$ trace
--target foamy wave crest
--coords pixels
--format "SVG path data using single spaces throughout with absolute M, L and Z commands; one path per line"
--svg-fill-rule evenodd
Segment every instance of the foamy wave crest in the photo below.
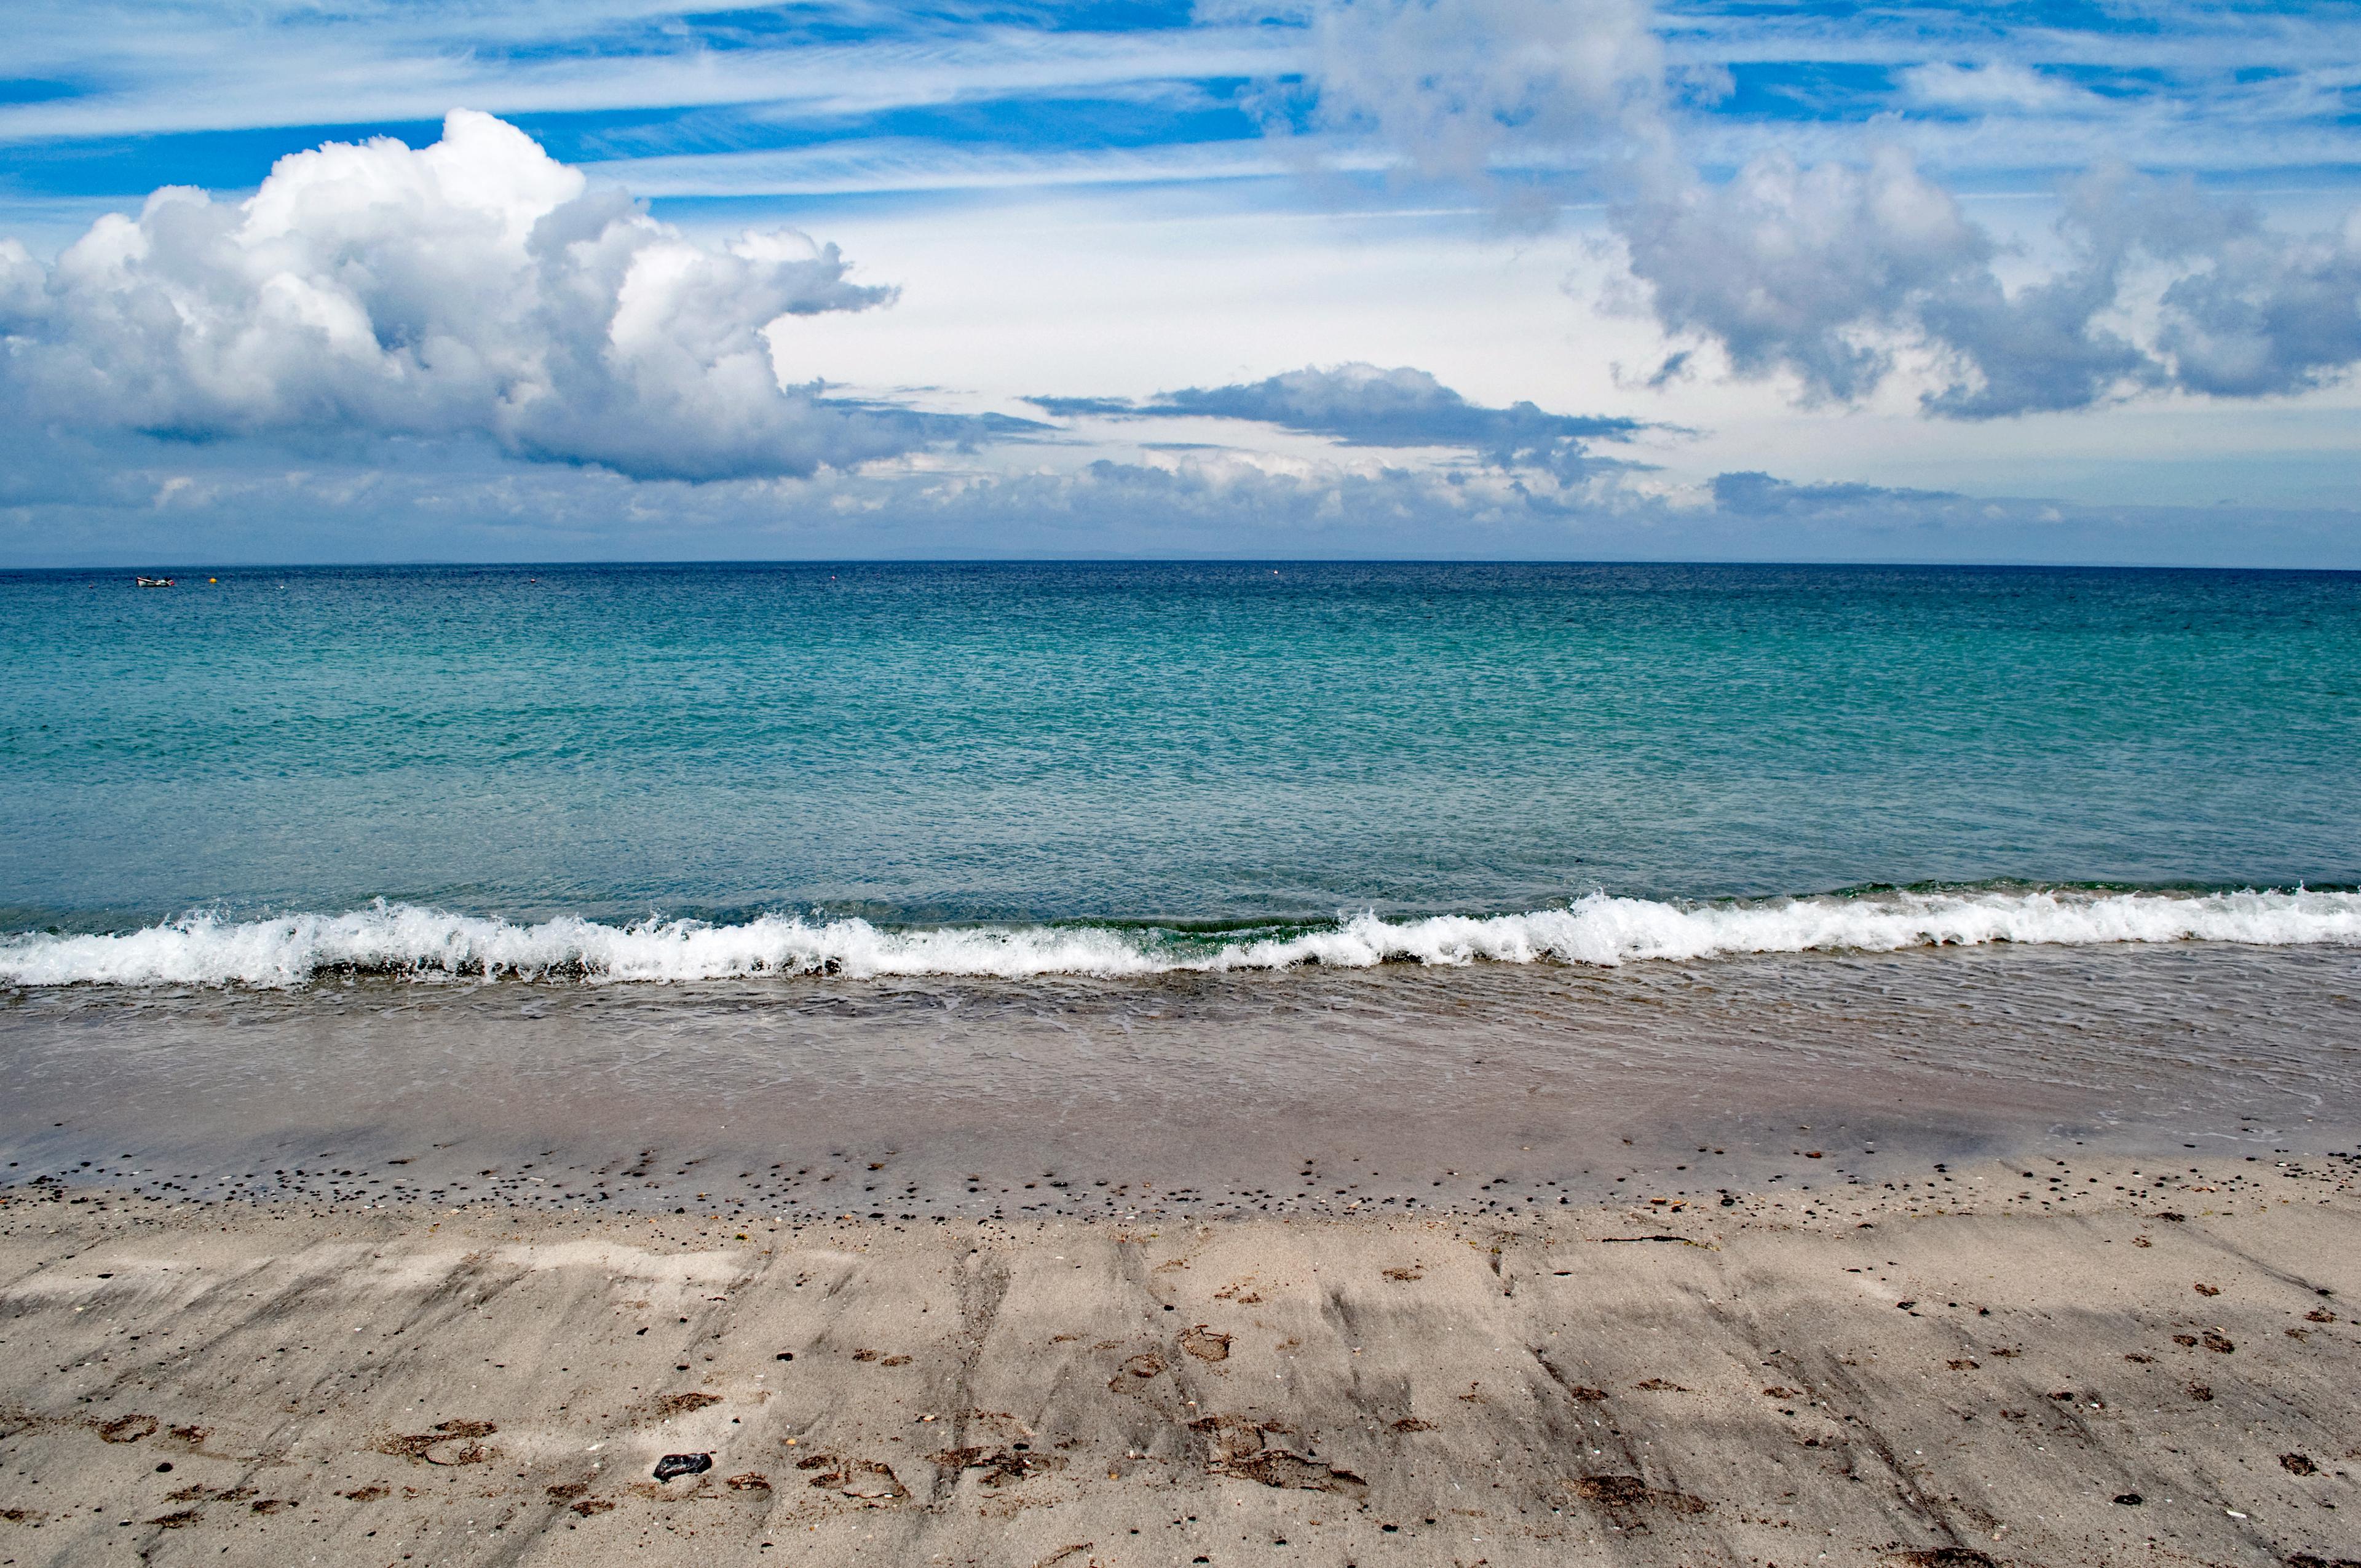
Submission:
M 738 926 L 658 920 L 622 927 L 569 916 L 530 925 L 384 903 L 361 911 L 235 922 L 201 915 L 126 934 L 64 936 L 28 933 L 0 940 L 0 985 L 186 985 L 299 986 L 324 973 L 374 973 L 422 979 L 576 977 L 597 981 L 673 981 L 802 974 L 1023 978 L 1053 975 L 1129 977 L 1166 972 L 1282 970 L 1299 966 L 1564 962 L 1588 965 L 1817 950 L 1883 951 L 1945 945 L 2228 942 L 2265 945 L 2361 944 L 2361 894 L 2277 890 L 2188 895 L 2012 890 L 1894 893 L 1686 905 L 1594 894 L 1565 908 L 1500 916 L 1385 919 L 1367 913 L 1327 927 L 1220 938 L 1101 927 L 1025 927 L 892 930 L 861 920 L 766 916 Z

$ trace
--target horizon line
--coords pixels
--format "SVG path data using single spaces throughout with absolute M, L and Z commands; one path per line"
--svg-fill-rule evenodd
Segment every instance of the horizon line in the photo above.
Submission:
M 1038 555 L 947 555 L 941 556 L 675 557 L 477 560 L 427 557 L 370 561 L 281 561 L 193 565 L 179 563 L 0 565 L 0 578 L 93 574 L 192 576 L 203 573 L 445 570 L 511 571 L 621 570 L 658 568 L 996 567 L 1023 566 L 1235 566 L 1299 567 L 1382 566 L 1718 567 L 1766 569 L 2076 571 L 2361 576 L 2361 566 L 2166 563 L 2096 560 L 2082 561 L 1820 558 L 1470 556 Z

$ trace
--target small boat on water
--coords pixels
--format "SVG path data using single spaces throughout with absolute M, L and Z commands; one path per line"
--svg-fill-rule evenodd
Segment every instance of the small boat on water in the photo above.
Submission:
M 145 576 L 137 576 L 135 580 L 137 587 L 144 588 L 169 588 L 176 586 L 176 580 L 170 577 L 152 577 Z

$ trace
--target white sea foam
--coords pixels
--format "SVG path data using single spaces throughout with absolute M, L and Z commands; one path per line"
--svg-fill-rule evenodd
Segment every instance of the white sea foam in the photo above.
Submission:
M 1028 977 L 1056 975 L 1122 977 L 1176 971 L 1278 970 L 1310 964 L 1360 968 L 1392 961 L 1450 966 L 1477 962 L 1615 965 L 1636 960 L 1693 960 L 1736 954 L 1840 950 L 1882 951 L 1941 945 L 2227 942 L 2262 945 L 2361 944 L 2361 894 L 2294 890 L 2178 895 L 2018 889 L 1890 893 L 1708 904 L 1677 904 L 1595 894 L 1566 907 L 1510 915 L 1385 919 L 1367 913 L 1324 927 L 1227 939 L 1083 926 L 884 929 L 863 920 L 769 916 L 726 927 L 678 920 L 618 927 L 569 916 L 530 925 L 386 903 L 347 913 L 236 922 L 200 915 L 122 935 L 20 934 L 0 941 L 0 985 L 191 985 L 299 986 L 326 972 L 383 973 L 414 978 L 577 976 L 597 981 L 674 981 L 778 975 Z

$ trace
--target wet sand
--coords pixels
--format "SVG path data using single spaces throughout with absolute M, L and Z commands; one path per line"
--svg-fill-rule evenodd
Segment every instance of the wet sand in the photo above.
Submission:
M 1937 1160 L 2314 1153 L 2361 1140 L 2361 949 L 2257 949 L 2200 944 L 2151 949 L 2002 949 L 1784 957 L 1602 970 L 1549 965 L 1171 978 L 1147 982 L 774 982 L 667 986 L 333 981 L 287 993 L 93 988 L 17 993 L 0 1002 L 0 1181 L 49 1174 L 160 1196 L 346 1204 L 383 1201 L 862 1216 L 880 1220 L 1214 1217 L 1368 1212 L 1512 1213 L 1615 1198 L 1636 1185 L 1678 1196 L 1905 1180 Z
M 1504 1214 L 796 1221 L 772 1209 L 641 1214 L 482 1197 L 467 1205 L 362 1196 L 225 1203 L 45 1179 L 0 1195 L 0 1563 L 1159 1563 L 2334 1564 L 2361 1559 L 2360 1196 L 2353 1157 L 2123 1160 L 2066 1153 L 2039 1163 L 1923 1166 L 1874 1183 L 1679 1197 L 1671 1188 Z M 665 1454 L 705 1455 L 710 1468 L 657 1482 Z

